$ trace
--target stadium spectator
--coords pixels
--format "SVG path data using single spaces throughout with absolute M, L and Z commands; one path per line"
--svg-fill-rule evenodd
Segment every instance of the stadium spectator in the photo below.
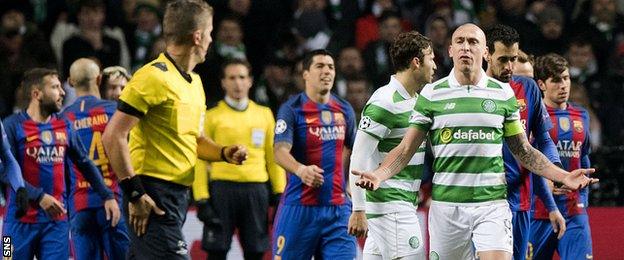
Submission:
M 537 15 L 537 24 L 540 31 L 535 38 L 530 41 L 525 42 L 523 45 L 527 52 L 537 56 L 552 52 L 563 55 L 566 49 L 561 46 L 566 46 L 568 38 L 564 30 L 565 22 L 565 18 L 560 7 L 554 4 L 550 4 Z
M 128 48 L 132 57 L 131 62 L 131 71 L 135 71 L 145 64 L 147 62 L 151 60 L 149 55 L 153 44 L 162 35 L 161 16 L 160 8 L 151 3 L 146 2 L 144 3 L 139 3 L 133 11 L 133 15 L 135 23 L 130 26 L 130 28 L 126 28 L 125 37 L 127 41 Z
M 17 89 L 20 83 L 21 78 L 24 72 L 35 67 L 39 67 L 56 68 L 56 62 L 50 46 L 35 24 L 27 21 L 22 7 L 8 3 L 1 8 L 0 17 L 0 65 L 3 69 L 0 72 L 0 118 L 3 118 L 16 111 L 24 108 L 27 101 L 20 105 L 18 101 L 20 97 L 16 95 Z
M 435 14 L 430 16 L 425 23 L 425 34 L 432 42 L 432 47 L 434 51 L 435 61 L 437 66 L 435 80 L 445 77 L 450 71 L 452 67 L 452 60 L 448 53 L 448 47 L 450 43 L 450 23 L 443 16 Z
M 389 48 L 394 40 L 402 31 L 400 16 L 395 12 L 388 11 L 383 13 L 379 19 L 379 39 L 369 43 L 363 53 L 365 64 L 367 74 L 374 85 L 375 88 L 385 85 L 394 70 L 391 63 L 389 52 Z
M 278 58 L 274 58 L 269 60 L 263 70 L 264 71 L 259 81 L 254 88 L 253 100 L 259 104 L 265 106 L 269 106 L 275 115 L 277 113 L 278 109 L 284 102 L 298 91 L 291 80 L 291 71 L 292 69 L 287 61 Z
M 346 81 L 346 89 L 348 94 L 346 97 L 346 99 L 353 108 L 356 116 L 356 122 L 360 122 L 361 114 L 366 104 L 372 93 L 372 88 L 371 84 L 368 80 L 364 75 L 360 74 L 352 77 Z
M 335 86 L 332 90 L 336 93 L 342 98 L 346 98 L 348 92 L 346 84 L 347 81 L 358 75 L 364 74 L 364 61 L 361 52 L 357 48 L 353 47 L 349 47 L 342 49 L 339 53 L 337 62 L 336 73 Z
M 102 0 L 80 0 L 77 11 L 78 31 L 72 36 L 66 39 L 62 44 L 62 56 L 61 60 L 63 76 L 67 77 L 70 65 L 78 58 L 88 57 L 95 59 L 104 67 L 113 66 L 121 64 L 124 67 L 128 67 L 129 59 L 125 42 L 112 37 L 104 31 L 105 11 L 105 6 Z M 122 53 L 122 48 L 126 51 Z

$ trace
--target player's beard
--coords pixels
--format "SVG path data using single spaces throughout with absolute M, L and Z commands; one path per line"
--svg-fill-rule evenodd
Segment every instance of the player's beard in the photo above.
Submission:
M 44 98 L 40 103 L 40 111 L 48 115 L 59 112 L 61 109 L 61 108 L 58 103 L 54 100 L 50 99 L 46 99 Z

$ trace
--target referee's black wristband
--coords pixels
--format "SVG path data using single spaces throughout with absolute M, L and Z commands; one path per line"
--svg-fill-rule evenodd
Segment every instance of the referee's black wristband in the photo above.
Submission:
M 221 149 L 220 154 L 221 160 L 227 162 L 228 162 L 228 161 L 225 156 L 225 150 L 226 146 L 223 146 Z
M 135 203 L 144 193 L 145 195 L 145 191 L 140 179 L 139 180 L 138 174 L 134 176 L 120 181 L 119 184 L 124 194 L 129 201 Z

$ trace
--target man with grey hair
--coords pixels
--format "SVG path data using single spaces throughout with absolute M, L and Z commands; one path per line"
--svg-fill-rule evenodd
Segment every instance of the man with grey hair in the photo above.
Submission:
M 129 242 L 127 227 L 125 222 L 119 213 L 110 215 L 105 207 L 123 208 L 114 200 L 101 201 L 91 186 L 86 184 L 84 177 L 77 167 L 72 165 L 70 175 L 71 181 L 68 206 L 70 214 L 71 235 L 75 249 L 75 259 L 88 259 L 95 255 L 105 255 L 110 259 L 123 259 L 128 248 Z M 70 67 L 69 83 L 75 88 L 77 99 L 62 112 L 63 116 L 69 120 L 72 128 L 89 151 L 89 157 L 98 168 L 104 180 L 104 184 L 112 190 L 116 198 L 121 198 L 122 194 L 113 171 L 103 147 L 101 137 L 106 126 L 116 109 L 117 103 L 112 101 L 100 99 L 99 84 L 101 80 L 100 68 L 93 60 L 82 58 L 72 63 Z

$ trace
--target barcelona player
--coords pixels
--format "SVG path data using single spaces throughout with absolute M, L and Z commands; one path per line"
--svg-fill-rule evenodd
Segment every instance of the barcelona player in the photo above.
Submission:
M 555 126 L 548 132 L 555 143 L 564 169 L 570 171 L 581 168 L 588 168 L 590 164 L 589 156 L 590 150 L 589 117 L 588 113 L 583 107 L 568 102 L 571 85 L 568 62 L 558 54 L 548 54 L 537 59 L 535 66 L 535 76 L 541 89 L 544 93 L 544 102 L 547 107 L 551 122 Z M 590 228 L 586 208 L 588 204 L 588 187 L 576 191 L 559 193 L 555 196 L 555 200 L 566 221 L 567 229 L 561 238 L 557 240 L 549 223 L 547 208 L 541 200 L 535 200 L 533 219 L 531 223 L 529 255 L 534 259 L 552 259 L 555 249 L 562 259 L 593 259 Z
M 80 170 L 73 163 L 70 168 L 72 172 L 68 206 L 70 214 L 71 233 L 74 249 L 74 257 L 79 260 L 84 259 L 101 259 L 105 255 L 110 259 L 124 259 L 128 247 L 129 239 L 125 221 L 118 216 L 113 216 L 112 221 L 108 221 L 110 217 L 105 210 L 105 203 L 88 183 Z M 82 58 L 75 61 L 70 67 L 70 84 L 76 89 L 77 99 L 62 112 L 63 116 L 70 121 L 71 126 L 88 150 L 89 157 L 99 169 L 106 185 L 113 191 L 116 199 L 120 201 L 122 194 L 103 147 L 101 137 L 109 119 L 115 113 L 117 102 L 100 99 L 100 93 L 98 89 L 98 83 L 101 79 L 99 67 L 95 62 L 89 59 Z M 111 200 L 106 202 L 115 202 Z
M 334 60 L 330 53 L 325 50 L 317 50 L 307 53 L 303 60 L 305 91 L 292 97 L 280 107 L 275 128 L 275 159 L 288 173 L 288 182 L 275 221 L 272 253 L 275 259 L 309 259 L 313 256 L 322 259 L 354 259 L 356 252 L 355 239 L 347 233 L 348 220 L 351 212 L 351 203 L 345 192 L 344 159 L 353 145 L 355 132 L 355 114 L 350 105 L 330 92 L 334 82 L 335 74 Z
M 36 68 L 25 73 L 22 83 L 24 90 L 30 97 L 29 105 L 26 111 L 11 116 L 4 120 L 8 139 L 15 157 L 20 164 L 31 204 L 24 216 L 17 220 L 7 216 L 12 216 L 17 208 L 13 200 L 9 202 L 2 234 L 13 238 L 13 258 L 18 259 L 31 259 L 35 256 L 39 259 L 69 259 L 69 232 L 65 206 L 66 192 L 66 169 L 70 158 L 81 171 L 89 184 L 94 188 L 101 200 L 105 201 L 107 216 L 120 216 L 119 209 L 111 191 L 106 187 L 98 170 L 88 157 L 81 143 L 67 121 L 57 115 L 61 108 L 64 92 L 55 70 Z
M 519 106 L 520 121 L 528 137 L 532 135 L 536 142 L 538 149 L 553 163 L 560 165 L 560 160 L 557 154 L 556 149 L 548 133 L 552 126 L 545 108 L 541 100 L 541 92 L 533 79 L 523 76 L 513 75 L 514 63 L 518 57 L 519 49 L 519 35 L 513 28 L 503 25 L 496 25 L 485 32 L 488 49 L 488 54 L 486 58 L 488 65 L 486 74 L 502 82 L 509 83 L 513 91 Z M 513 251 L 513 259 L 524 260 L 527 248 L 530 225 L 529 211 L 533 194 L 533 184 L 538 195 L 548 206 L 548 217 L 553 225 L 554 230 L 558 232 L 560 238 L 565 231 L 565 222 L 554 202 L 552 195 L 546 185 L 545 179 L 540 176 L 531 173 L 516 160 L 509 149 L 508 145 L 504 141 L 503 146 L 503 155 L 507 185 L 507 200 L 512 211 Z

